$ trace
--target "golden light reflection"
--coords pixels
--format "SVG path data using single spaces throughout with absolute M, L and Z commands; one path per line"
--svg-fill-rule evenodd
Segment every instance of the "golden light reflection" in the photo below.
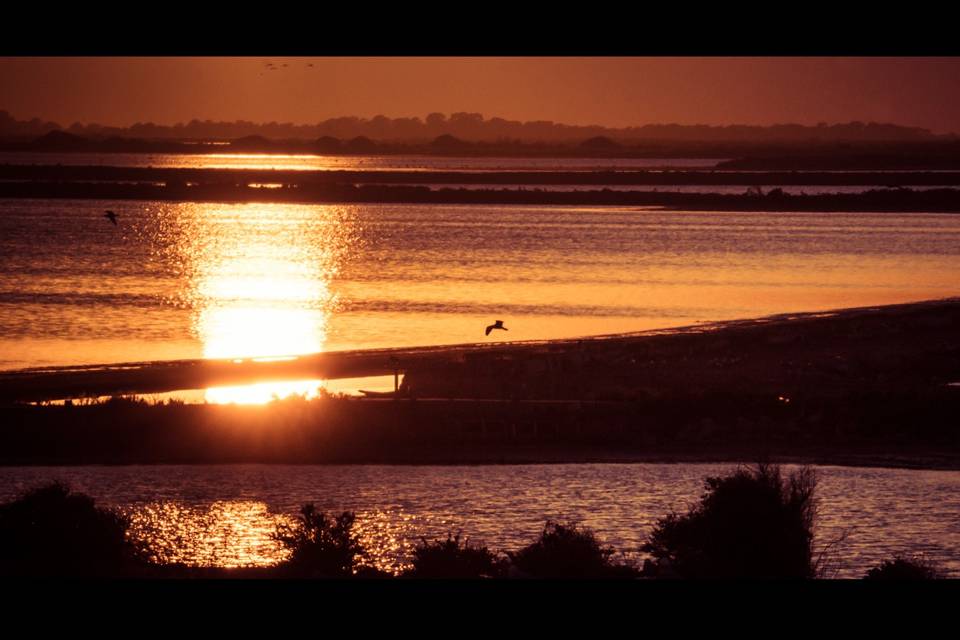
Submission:
M 188 566 L 228 568 L 277 565 L 289 559 L 289 551 L 273 537 L 279 524 L 296 526 L 295 515 L 273 513 L 265 502 L 245 500 L 228 500 L 201 506 L 171 501 L 157 501 L 126 509 L 131 523 L 127 534 L 133 542 L 145 549 L 150 560 L 157 563 L 180 563 Z M 371 566 L 396 575 L 412 566 L 410 561 L 415 545 L 414 533 L 422 526 L 421 518 L 401 510 L 388 509 L 358 512 L 354 529 L 365 552 L 358 560 L 360 564 Z
M 198 323 L 204 342 L 203 354 L 205 358 L 221 359 L 295 355 L 320 352 L 324 345 L 326 313 L 319 311 L 299 309 L 275 309 L 251 306 L 241 307 L 208 307 L 202 311 Z
M 206 402 L 216 404 L 265 404 L 275 400 L 287 398 L 293 396 L 300 396 L 306 399 L 316 398 L 324 384 L 323 380 L 298 380 L 294 381 L 274 381 L 249 385 L 214 387 L 209 388 L 205 391 L 204 398 Z
M 363 559 L 365 563 L 382 571 L 397 575 L 413 566 L 411 560 L 415 546 L 411 536 L 419 524 L 417 516 L 401 511 L 391 511 L 377 510 L 358 513 L 354 526 L 359 540 L 366 553 Z
M 334 208 L 277 204 L 244 204 L 240 205 L 196 205 L 189 210 L 188 237 L 183 247 L 191 266 L 191 305 L 197 310 L 193 330 L 203 343 L 203 358 L 220 359 L 277 357 L 319 352 L 324 349 L 327 322 L 337 300 L 329 285 L 349 247 L 351 228 Z M 316 380 L 299 380 L 207 389 L 206 402 L 258 404 L 295 394 L 315 398 L 320 383 Z
M 128 513 L 131 522 L 128 535 L 132 541 L 146 548 L 151 561 L 162 563 L 181 563 L 188 566 L 209 567 L 242 567 L 275 565 L 287 559 L 289 552 L 272 537 L 280 523 L 291 524 L 294 520 L 290 517 L 270 512 L 266 503 L 255 501 L 219 501 L 207 506 L 190 506 L 175 502 L 157 502 L 137 506 Z

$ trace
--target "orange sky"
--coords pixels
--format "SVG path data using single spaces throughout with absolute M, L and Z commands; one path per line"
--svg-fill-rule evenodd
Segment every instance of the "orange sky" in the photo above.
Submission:
M 352 58 L 249 58 L 0 58 L 0 106 L 19 119 L 38 117 L 68 125 L 75 121 L 126 126 L 138 121 L 171 124 L 192 119 L 269 121 L 311 123 L 339 116 L 423 117 L 430 112 L 469 111 L 516 120 L 551 120 L 562 123 L 625 126 L 655 123 L 754 124 L 874 121 L 926 127 L 938 132 L 960 132 L 960 58 Z M 271 72 L 265 65 L 270 60 L 278 68 Z

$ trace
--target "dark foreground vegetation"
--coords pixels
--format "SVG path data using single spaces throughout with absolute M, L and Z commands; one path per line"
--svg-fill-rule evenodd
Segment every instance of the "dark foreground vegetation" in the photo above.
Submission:
M 4 575 L 49 577 L 56 576 L 115 577 L 129 575 L 132 570 L 146 566 L 138 550 L 126 537 L 128 522 L 124 517 L 112 511 L 96 507 L 92 498 L 83 494 L 71 493 L 68 488 L 60 484 L 52 484 L 31 490 L 15 501 L 0 505 L 0 566 Z
M 923 557 L 909 557 L 897 556 L 890 560 L 885 561 L 880 565 L 868 571 L 865 578 L 869 580 L 896 581 L 910 581 L 940 579 L 945 577 L 941 569 L 934 563 Z
M 623 579 L 646 578 L 675 579 L 805 579 L 825 577 L 824 553 L 814 554 L 813 537 L 816 522 L 815 477 L 808 467 L 784 479 L 778 467 L 761 464 L 751 468 L 737 468 L 730 476 L 706 478 L 704 496 L 687 514 L 670 513 L 657 523 L 642 550 L 651 555 L 641 570 L 630 560 L 618 560 L 615 548 L 603 545 L 592 531 L 572 523 L 548 522 L 537 540 L 516 551 L 495 552 L 452 535 L 445 540 L 422 541 L 414 550 L 410 568 L 397 577 L 374 568 L 354 529 L 355 515 L 347 511 L 335 517 L 317 511 L 312 503 L 305 505 L 292 525 L 279 525 L 274 537 L 289 553 L 288 559 L 273 567 L 242 569 L 200 568 L 152 563 L 147 550 L 127 537 L 128 520 L 107 509 L 97 507 L 89 496 L 73 493 L 59 483 L 33 489 L 12 502 L 0 505 L 0 576 L 180 578 L 386 579 L 395 577 L 417 579 Z M 913 580 L 945 577 L 937 566 L 921 558 L 908 559 L 898 556 L 867 572 L 868 579 Z
M 683 515 L 673 513 L 660 520 L 643 549 L 655 558 L 647 565 L 648 573 L 665 577 L 704 578 L 814 578 L 820 573 L 811 551 L 816 518 L 815 477 L 807 467 L 786 479 L 782 478 L 778 467 L 760 464 L 755 470 L 739 469 L 729 477 L 710 477 L 705 480 L 706 492 L 699 503 Z

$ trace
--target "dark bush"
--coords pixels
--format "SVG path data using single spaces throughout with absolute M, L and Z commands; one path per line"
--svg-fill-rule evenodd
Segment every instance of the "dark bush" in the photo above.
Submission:
M 303 506 L 297 521 L 294 525 L 280 524 L 274 537 L 292 552 L 284 568 L 298 577 L 349 577 L 353 575 L 357 558 L 364 552 L 353 529 L 355 514 L 346 511 L 336 518 L 328 517 L 324 512 L 317 512 L 314 505 L 310 503 Z
M 784 480 L 777 466 L 761 464 L 752 469 L 739 468 L 731 476 L 706 478 L 706 493 L 686 515 L 671 514 L 659 520 L 642 550 L 653 555 L 653 561 L 645 563 L 644 574 L 657 577 L 702 578 L 814 578 L 817 572 L 812 556 L 813 529 L 816 517 L 815 489 L 816 481 L 813 471 L 806 467 Z
M 611 547 L 603 547 L 591 530 L 579 528 L 574 524 L 561 524 L 548 521 L 539 540 L 515 553 L 508 553 L 513 566 L 522 573 L 535 578 L 625 578 L 636 577 L 637 571 L 629 565 L 616 564 L 612 560 L 615 550 Z
M 892 560 L 885 561 L 880 565 L 869 570 L 863 579 L 872 580 L 911 581 L 939 579 L 944 577 L 941 571 L 933 562 L 921 557 L 906 558 L 901 556 L 897 556 Z
M 139 562 L 135 547 L 127 541 L 126 534 L 129 523 L 124 517 L 109 510 L 96 507 L 91 497 L 73 492 L 59 482 L 31 490 L 14 501 L 0 505 L 0 576 L 31 576 L 114 577 L 123 575 Z
M 486 547 L 472 546 L 466 540 L 461 542 L 459 533 L 455 536 L 448 535 L 447 541 L 437 540 L 429 542 L 425 539 L 414 549 L 413 568 L 403 574 L 408 577 L 419 578 L 471 579 L 501 577 L 504 573 L 505 567 L 503 562 Z

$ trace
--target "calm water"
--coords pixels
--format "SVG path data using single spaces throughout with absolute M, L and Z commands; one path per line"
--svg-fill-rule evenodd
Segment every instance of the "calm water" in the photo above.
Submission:
M 0 501 L 7 501 L 26 489 L 56 478 L 69 483 L 73 489 L 93 495 L 101 505 L 121 508 L 133 518 L 132 536 L 149 544 L 157 559 L 206 566 L 268 565 L 284 559 L 284 552 L 269 538 L 278 523 L 289 521 L 303 503 L 311 501 L 325 511 L 354 510 L 364 546 L 370 550 L 369 563 L 394 572 L 409 564 L 411 551 L 422 535 L 430 539 L 458 532 L 495 550 L 515 550 L 534 540 L 547 519 L 577 521 L 595 530 L 602 540 L 640 561 L 639 549 L 656 520 L 672 509 L 683 512 L 701 496 L 704 476 L 725 474 L 732 465 L 676 464 L 588 464 L 584 465 L 432 466 L 197 466 L 0 468 Z M 940 564 L 956 578 L 960 573 L 960 472 L 818 467 L 820 518 L 814 545 L 817 550 L 846 534 L 832 558 L 838 577 L 858 577 L 892 555 L 921 553 Z
M 387 156 L 346 156 L 239 154 L 181 154 L 0 152 L 0 164 L 46 165 L 117 166 L 166 168 L 210 168 L 308 170 L 343 170 L 358 171 L 381 170 L 430 171 L 507 171 L 512 170 L 535 171 L 583 171 L 666 168 L 710 168 L 723 159 L 673 158 L 664 159 L 650 158 L 637 159 L 623 158 L 551 158 L 451 157 L 395 155 Z
M 652 191 L 688 193 L 714 193 L 730 195 L 743 195 L 749 188 L 743 185 L 620 185 L 572 184 L 478 184 L 422 183 L 433 190 L 450 189 L 483 190 L 519 189 L 549 191 L 591 191 L 604 190 L 628 192 L 648 192 Z M 790 195 L 809 195 L 862 193 L 873 190 L 889 190 L 894 191 L 898 188 L 879 185 L 764 185 L 761 190 L 765 193 L 778 188 Z M 910 190 L 919 191 L 938 189 L 956 189 L 957 185 L 931 185 L 929 186 L 910 186 Z
M 0 368 L 204 357 L 266 356 L 340 349 L 568 337 L 686 325 L 698 322 L 946 297 L 960 294 L 960 216 L 935 214 L 665 212 L 632 208 L 549 206 L 216 204 L 112 201 L 0 200 Z M 510 329 L 485 338 L 482 329 L 495 317 Z M 102 217 L 107 208 L 120 214 L 118 227 Z

